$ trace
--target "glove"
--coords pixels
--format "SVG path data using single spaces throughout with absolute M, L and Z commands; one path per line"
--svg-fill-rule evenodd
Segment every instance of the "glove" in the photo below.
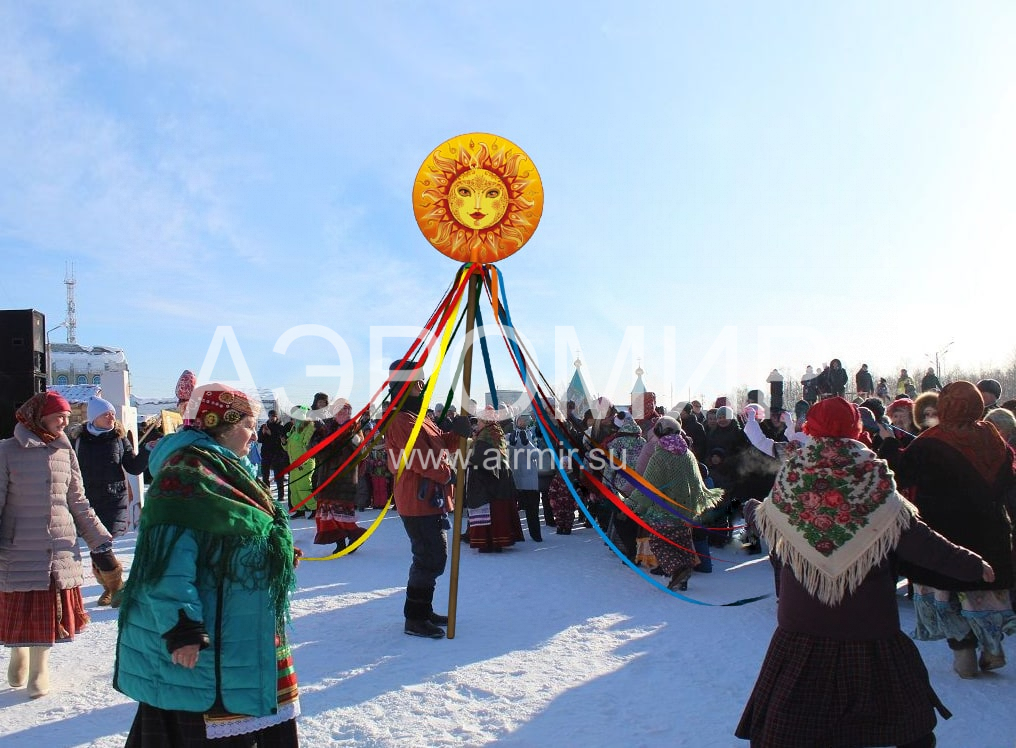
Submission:
M 472 428 L 470 420 L 467 416 L 459 415 L 452 419 L 450 426 L 450 430 L 457 435 L 464 438 L 469 438 L 472 434 Z
M 96 567 L 101 571 L 108 572 L 115 570 L 120 566 L 112 550 L 106 550 L 104 551 L 91 553 L 91 558 Z

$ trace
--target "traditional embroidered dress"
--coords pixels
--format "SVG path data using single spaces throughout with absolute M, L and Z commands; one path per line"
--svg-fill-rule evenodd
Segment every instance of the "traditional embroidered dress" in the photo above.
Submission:
M 342 435 L 326 446 L 317 456 L 315 482 L 318 489 L 317 499 L 315 544 L 327 544 L 336 543 L 338 551 L 359 539 L 366 532 L 356 524 L 356 489 L 359 472 L 359 465 L 356 459 L 350 459 L 362 440 L 358 431 L 354 430 Z M 316 444 L 344 427 L 349 422 L 349 410 L 343 408 L 336 419 L 328 419 L 318 424 L 311 445 Z
M 492 500 L 475 508 L 468 509 L 470 547 L 485 552 L 496 551 L 524 540 L 517 504 L 514 500 Z M 496 449 L 503 464 L 508 464 L 507 443 L 503 429 L 497 421 L 481 422 L 483 425 L 476 435 L 474 441 L 474 450 L 485 450 L 481 454 L 490 454 L 486 450 Z M 476 465 L 471 465 L 470 470 L 484 470 L 482 456 Z M 469 493 L 470 486 L 466 485 Z
M 288 595 L 295 585 L 294 552 L 286 511 L 274 503 L 246 458 L 240 459 L 206 435 L 188 430 L 172 438 L 184 445 L 160 462 L 142 513 L 135 558 L 120 609 L 115 688 L 142 702 L 127 745 L 173 745 L 175 739 L 199 740 L 257 733 L 259 745 L 295 745 L 296 732 L 293 721 L 299 713 L 297 682 L 284 630 L 289 616 Z M 163 680 L 167 643 L 175 637 L 186 643 L 203 633 L 211 649 L 200 656 L 195 670 L 174 667 L 172 680 Z M 258 668 L 273 666 L 276 676 L 270 697 L 253 685 L 262 681 Z M 172 622 L 160 619 L 165 596 L 179 596 L 179 602 L 170 601 Z M 181 587 L 181 574 L 194 580 Z M 273 638 L 267 643 L 258 638 L 264 632 Z M 268 619 L 266 628 L 257 619 Z

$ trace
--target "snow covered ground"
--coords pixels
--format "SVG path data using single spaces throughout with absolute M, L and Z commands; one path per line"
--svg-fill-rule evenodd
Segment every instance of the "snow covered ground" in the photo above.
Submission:
M 303 714 L 298 722 L 303 747 L 335 746 L 693 746 L 697 748 L 748 746 L 732 735 L 774 627 L 775 601 L 772 597 L 739 608 L 693 605 L 651 586 L 614 557 L 591 529 L 578 529 L 569 537 L 545 529 L 543 544 L 526 541 L 500 554 L 480 555 L 462 545 L 455 639 L 434 641 L 405 636 L 401 631 L 403 593 L 409 558 L 408 543 L 397 516 L 390 512 L 376 533 L 356 554 L 329 562 L 304 562 L 299 568 L 292 627 Z M 51 657 L 53 687 L 50 696 L 31 702 L 23 689 L 0 688 L 0 746 L 13 747 L 123 746 L 136 705 L 110 686 L 116 630 L 115 611 L 94 608 L 99 589 L 88 573 L 84 594 L 93 622 L 72 644 L 56 646 Z M 937 727 L 940 748 L 1015 748 L 1016 665 L 963 682 L 951 671 L 951 656 L 944 642 L 918 643 L 939 694 L 955 716 Z M 687 594 L 703 602 L 724 603 L 772 591 L 771 569 L 765 556 L 747 556 L 734 544 L 721 553 L 714 574 L 694 574 Z M 313 521 L 293 520 L 297 543 L 312 555 Z M 130 562 L 134 537 L 119 539 L 116 550 L 125 563 Z M 900 596 L 904 631 L 912 629 L 913 615 L 909 602 Z M 437 586 L 441 609 L 447 602 L 448 574 Z M 2 672 L 6 672 L 7 650 L 2 648 Z M 375 511 L 363 514 L 364 524 L 378 515 Z

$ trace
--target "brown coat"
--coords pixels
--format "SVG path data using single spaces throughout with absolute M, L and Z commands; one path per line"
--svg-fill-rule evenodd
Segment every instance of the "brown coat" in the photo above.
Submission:
M 49 589 L 51 577 L 59 589 L 78 588 L 83 582 L 77 538 L 82 535 L 91 550 L 113 539 L 96 516 L 85 497 L 80 469 L 73 448 L 65 435 L 47 444 L 19 423 L 12 438 L 0 441 L 0 591 L 13 592 Z

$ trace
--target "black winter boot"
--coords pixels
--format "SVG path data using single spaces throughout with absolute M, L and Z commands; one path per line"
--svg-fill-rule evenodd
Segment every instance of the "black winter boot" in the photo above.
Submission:
M 428 607 L 428 614 L 427 619 L 433 624 L 443 626 L 447 626 L 448 622 L 448 616 L 434 612 L 433 605 L 434 588 L 410 588 L 413 592 L 414 599 L 419 594 L 419 599 L 427 601 Z
M 445 631 L 434 623 L 430 618 L 434 615 L 432 606 L 433 588 L 407 587 L 407 595 L 404 610 L 405 621 L 404 632 L 409 635 L 438 639 L 446 637 Z

